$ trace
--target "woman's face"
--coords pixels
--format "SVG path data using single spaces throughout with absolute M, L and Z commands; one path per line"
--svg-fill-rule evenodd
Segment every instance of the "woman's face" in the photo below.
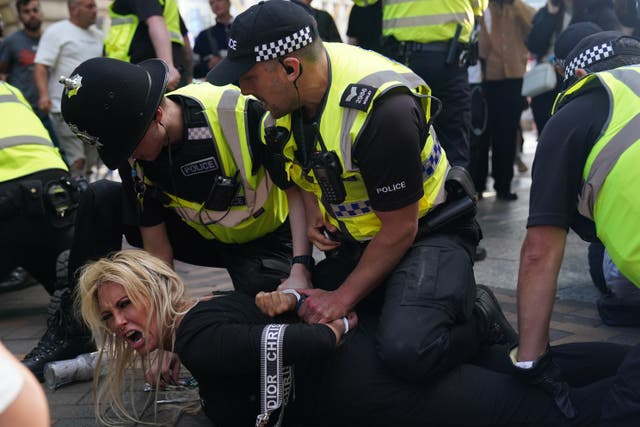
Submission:
M 134 306 L 125 291 L 124 287 L 118 283 L 106 282 L 99 287 L 98 292 L 98 302 L 102 320 L 110 331 L 115 334 L 132 348 L 140 354 L 143 355 L 158 348 L 159 344 L 157 329 L 157 325 L 152 321 L 149 326 L 149 330 L 145 333 L 145 326 L 149 318 L 149 307 L 146 305 L 138 306 Z

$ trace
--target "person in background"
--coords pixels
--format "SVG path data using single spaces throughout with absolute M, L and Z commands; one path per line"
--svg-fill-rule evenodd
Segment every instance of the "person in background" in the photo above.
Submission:
M 97 16 L 97 8 L 95 0 L 68 0 L 69 18 L 50 25 L 43 34 L 36 54 L 33 75 L 39 96 L 38 103 L 38 109 L 43 113 L 49 114 L 54 131 L 70 169 L 71 175 L 75 178 L 84 179 L 91 174 L 92 168 L 99 164 L 98 154 L 94 147 L 86 146 L 76 137 L 63 120 L 60 110 L 61 94 L 59 81 L 60 75 L 68 75 L 80 63 L 89 58 L 101 56 L 103 39 L 102 32 L 94 26 Z
M 193 51 L 194 55 L 194 77 L 200 79 L 205 77 L 208 71 L 220 62 L 227 52 L 228 38 L 229 30 L 234 17 L 230 14 L 230 0 L 210 0 L 209 3 L 215 16 L 216 24 L 200 32 L 195 40 Z
M 483 68 L 483 91 L 487 100 L 488 112 L 488 124 L 484 137 L 486 141 L 482 148 L 487 152 L 491 146 L 491 169 L 497 199 L 505 201 L 517 200 L 517 195 L 511 191 L 511 183 L 514 172 L 514 163 L 518 128 L 523 108 L 523 98 L 521 94 L 522 82 L 528 57 L 528 52 L 524 42 L 530 29 L 534 10 L 521 0 L 490 0 L 488 9 L 485 13 L 484 20 L 480 34 L 480 56 Z M 488 158 L 488 154 L 484 154 L 484 158 Z M 478 181 L 484 183 L 485 178 Z
M 312 0 L 291 0 L 294 2 L 304 6 L 315 19 L 318 27 L 318 32 L 322 40 L 328 42 L 342 42 L 342 39 L 338 30 L 335 22 L 331 14 L 324 10 L 311 7 Z
M 365 49 L 381 52 L 380 39 L 382 35 L 382 2 L 377 1 L 372 4 L 361 5 L 357 4 L 353 4 L 349 17 L 347 31 L 348 43 L 359 46 Z
M 432 123 L 439 141 L 446 152 L 451 165 L 469 169 L 471 160 L 470 141 L 470 88 L 468 80 L 468 66 L 477 62 L 477 26 L 489 0 L 432 0 L 428 2 L 416 0 L 404 2 L 390 2 L 379 0 L 354 0 L 354 4 L 365 5 L 378 1 L 382 2 L 383 33 L 382 48 L 385 55 L 404 64 L 410 68 L 428 84 L 435 99 L 431 104 Z M 474 261 L 480 261 L 486 258 L 486 250 L 478 245 L 475 250 Z
M 0 45 L 0 73 L 5 73 L 7 82 L 20 90 L 24 95 L 49 132 L 55 147 L 58 144 L 50 122 L 49 115 L 39 110 L 38 105 L 39 94 L 35 84 L 33 70 L 36 53 L 42 32 L 43 16 L 39 0 L 16 0 L 16 6 L 18 17 L 24 28 L 9 35 Z
M 192 52 L 188 43 L 187 30 L 179 12 L 177 0 L 114 0 L 109 7 L 109 15 L 112 21 L 109 32 L 104 42 L 105 56 L 137 64 L 147 59 L 158 58 L 164 61 L 169 67 L 169 75 L 168 90 L 172 90 L 191 81 L 192 71 Z
M 50 427 L 49 407 L 45 393 L 32 374 L 16 360 L 0 341 L 0 427 Z

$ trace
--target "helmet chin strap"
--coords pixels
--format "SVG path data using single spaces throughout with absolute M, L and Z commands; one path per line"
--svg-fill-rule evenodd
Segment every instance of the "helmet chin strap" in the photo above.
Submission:
M 163 128 L 165 135 L 165 144 L 164 144 L 167 148 L 170 144 L 170 140 L 167 129 L 161 121 L 158 121 L 158 124 Z

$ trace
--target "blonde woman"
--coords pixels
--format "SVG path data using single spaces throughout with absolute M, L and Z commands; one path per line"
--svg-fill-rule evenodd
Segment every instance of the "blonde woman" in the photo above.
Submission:
M 175 352 L 198 381 L 204 412 L 217 427 L 253 425 L 261 411 L 261 401 L 265 396 L 260 381 L 265 332 L 278 328 L 275 324 L 286 324 L 280 344 L 283 367 L 293 366 L 292 391 L 282 418 L 283 425 L 326 426 L 356 425 L 379 426 L 399 425 L 408 426 L 439 425 L 565 425 L 562 416 L 544 392 L 516 382 L 508 375 L 473 365 L 462 365 L 431 384 L 412 384 L 400 381 L 385 370 L 374 349 L 377 316 L 351 313 L 346 319 L 339 319 L 328 324 L 307 324 L 298 322 L 292 312 L 298 304 L 297 294 L 283 292 L 261 293 L 254 298 L 235 292 L 200 300 L 188 298 L 182 281 L 168 265 L 141 250 L 124 250 L 85 266 L 79 280 L 79 300 L 83 317 L 93 331 L 103 353 L 100 364 L 106 360 L 110 365 L 103 378 L 96 377 L 96 413 L 99 420 L 108 425 L 116 421 L 105 418 L 105 409 L 112 408 L 121 418 L 135 420 L 123 399 L 125 373 L 136 365 L 136 357 L 146 361 L 153 350 Z M 607 346 L 606 352 L 600 351 L 595 343 L 588 348 L 567 347 L 554 353 L 554 359 L 584 384 L 612 375 L 626 351 L 619 346 Z M 578 426 L 592 425 L 599 413 L 597 404 L 608 384 L 602 381 L 573 391 L 572 396 L 580 411 Z M 497 359 L 487 352 L 483 362 L 494 366 Z M 280 418 L 282 411 L 274 411 L 269 425 Z M 495 354 L 504 354 L 504 348 L 497 348 Z M 351 331 L 342 339 L 348 327 Z

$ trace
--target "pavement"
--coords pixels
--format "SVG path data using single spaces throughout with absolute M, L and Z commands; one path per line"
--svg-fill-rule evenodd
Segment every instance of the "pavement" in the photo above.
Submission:
M 487 250 L 487 258 L 475 266 L 476 281 L 493 289 L 509 321 L 516 325 L 516 301 L 515 294 L 520 246 L 525 233 L 525 225 L 528 208 L 528 190 L 530 186 L 530 173 L 516 173 L 512 187 L 519 197 L 515 202 L 498 201 L 493 193 L 486 192 L 479 204 L 478 219 L 485 235 L 481 243 Z M 551 338 L 553 344 L 584 341 L 606 341 L 633 345 L 640 342 L 640 328 L 609 327 L 603 324 L 597 313 L 595 302 L 598 294 L 589 277 L 587 259 L 587 246 L 572 231 L 569 235 L 558 284 L 559 289 L 551 324 Z M 46 327 L 46 311 L 48 296 L 42 287 L 36 286 L 0 295 L 0 339 L 16 357 L 21 358 L 36 344 Z M 71 384 L 55 390 L 44 389 L 49 401 L 52 423 L 56 427 L 71 426 L 76 427 L 95 426 L 92 382 Z M 152 393 L 142 391 L 142 382 L 139 375 L 132 398 L 145 421 L 155 421 L 161 425 L 180 427 L 209 426 L 208 420 L 201 414 L 191 415 L 183 414 L 171 404 L 158 404 L 155 416 L 153 400 L 193 399 L 195 393 L 182 391 L 160 392 L 157 397 Z M 213 289 L 231 289 L 230 280 L 225 270 L 198 267 L 176 262 L 176 269 L 186 282 L 190 293 L 195 296 L 205 295 Z M 531 167 L 536 144 L 531 135 L 527 134 L 523 156 L 524 163 Z M 188 376 L 184 370 L 180 376 Z

